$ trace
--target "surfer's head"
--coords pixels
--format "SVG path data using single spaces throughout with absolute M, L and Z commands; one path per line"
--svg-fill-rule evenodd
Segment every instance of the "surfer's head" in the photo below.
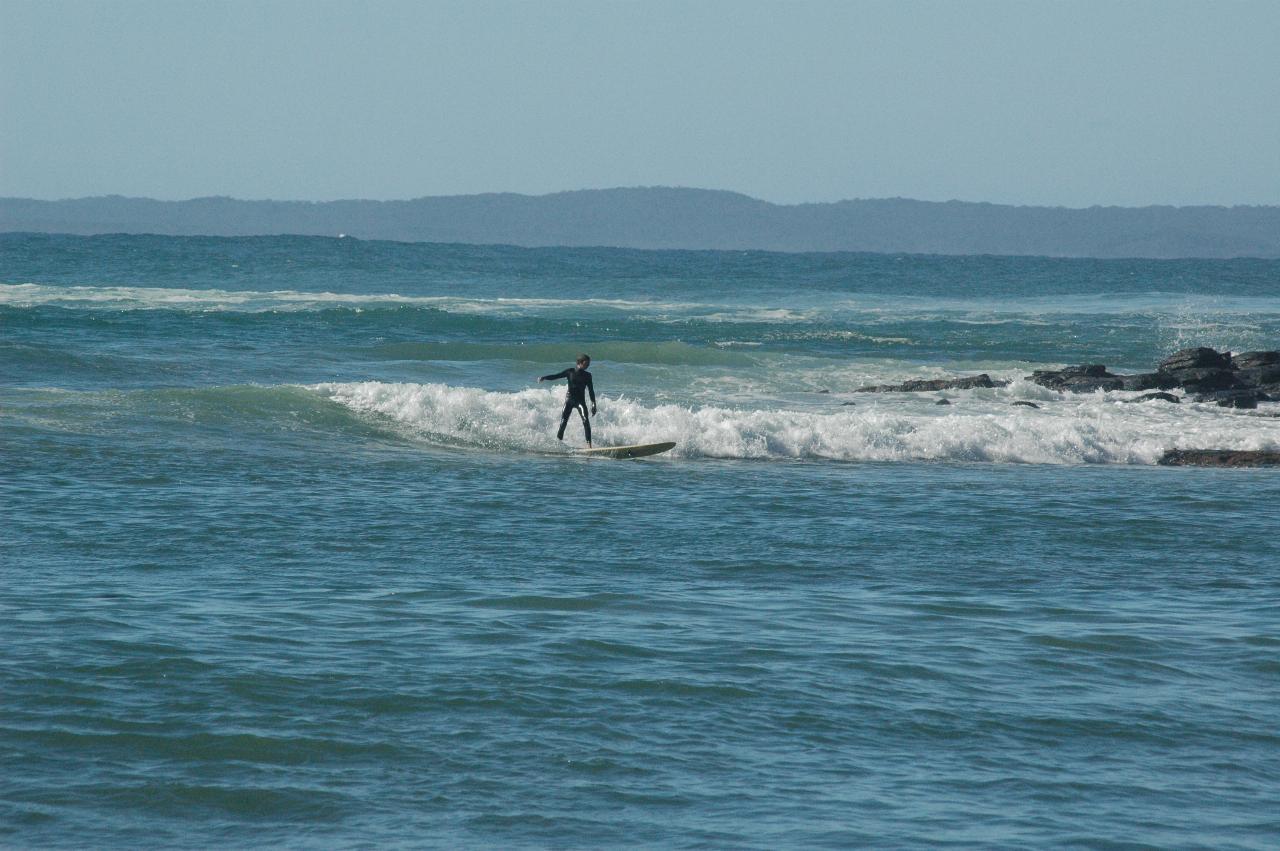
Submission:
M 585 369 L 590 365 L 591 359 L 587 354 L 583 353 L 578 356 L 576 360 L 576 365 L 580 368 Z

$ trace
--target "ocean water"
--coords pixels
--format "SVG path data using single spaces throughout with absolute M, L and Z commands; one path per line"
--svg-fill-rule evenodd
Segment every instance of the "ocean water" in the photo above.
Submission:
M 1280 348 L 1280 261 L 1121 261 L 467 247 L 285 237 L 232 239 L 1 235 L 0 240 L 0 847 L 848 847 L 852 846 L 1276 848 L 1280 836 L 1280 472 L 1156 467 L 1166 448 L 1280 449 L 1280 403 L 1240 412 L 1196 404 L 1127 403 L 1128 392 L 1063 397 L 1021 379 L 1035 369 L 1084 362 L 1141 372 L 1178 347 Z M 600 395 L 596 445 L 674 439 L 674 452 L 641 462 L 581 458 L 581 425 L 554 439 L 563 390 L 534 380 L 568 365 L 586 350 Z M 1013 381 L 1002 389 L 880 395 L 853 393 L 861 385 L 981 373 Z

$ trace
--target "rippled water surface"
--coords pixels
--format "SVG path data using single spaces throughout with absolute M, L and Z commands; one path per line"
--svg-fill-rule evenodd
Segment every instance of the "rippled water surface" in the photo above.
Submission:
M 1169 447 L 1280 448 L 1280 405 L 1252 411 L 1127 403 L 1125 392 L 1064 398 L 1021 379 L 1033 369 L 1088 360 L 1138 372 L 1181 345 L 1280 349 L 1280 264 L 535 250 L 298 239 L 73 238 L 5 236 L 0 249 L 0 845 L 19 847 L 537 847 L 660 846 L 1275 847 L 1280 809 L 1280 478 L 1272 470 L 1194 470 L 1153 465 Z M 676 439 L 676 451 L 641 463 L 574 458 L 554 437 L 561 393 L 531 379 L 567 366 L 580 348 L 594 355 L 601 443 Z M 886 396 L 854 393 L 864 383 L 979 373 L 1012 380 L 1007 388 Z

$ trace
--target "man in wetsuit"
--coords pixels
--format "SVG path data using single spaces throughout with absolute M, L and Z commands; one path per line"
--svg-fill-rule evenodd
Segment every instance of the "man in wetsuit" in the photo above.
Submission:
M 572 412 L 578 411 L 582 418 L 588 447 L 592 445 L 590 424 L 586 409 L 586 394 L 590 393 L 591 407 L 591 415 L 596 415 L 596 402 L 591 374 L 587 370 L 591 360 L 587 354 L 580 354 L 576 361 L 576 367 L 567 369 L 559 373 L 540 377 L 539 382 L 557 380 L 563 378 L 568 378 L 567 394 L 557 438 L 562 441 L 567 423 Z

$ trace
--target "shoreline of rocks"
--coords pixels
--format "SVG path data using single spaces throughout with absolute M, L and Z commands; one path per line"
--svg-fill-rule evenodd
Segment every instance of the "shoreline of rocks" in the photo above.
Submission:
M 1035 370 L 1026 380 L 1059 392 L 1086 393 L 1101 391 L 1155 391 L 1128 401 L 1161 401 L 1176 403 L 1182 400 L 1167 391 L 1180 388 L 1196 402 L 1215 402 L 1221 407 L 1256 408 L 1259 401 L 1280 401 L 1280 351 L 1219 352 L 1207 347 L 1182 349 L 1161 361 L 1152 372 L 1115 375 L 1102 364 L 1083 364 L 1056 370 Z M 954 379 L 909 380 L 899 384 L 868 385 L 854 389 L 856 393 L 924 392 L 959 389 L 994 388 L 1007 386 L 1012 382 L 982 374 Z
M 1123 401 L 1179 403 L 1187 398 L 1200 403 L 1215 403 L 1221 408 L 1256 409 L 1259 402 L 1280 402 L 1280 351 L 1219 352 L 1209 347 L 1194 347 L 1181 350 L 1160 361 L 1152 372 L 1129 374 L 1112 374 L 1104 364 L 1084 364 L 1057 370 L 1035 370 L 1026 380 L 1060 393 L 1091 393 L 1099 391 L 1154 391 Z M 1280 466 L 1280 451 L 1252 451 L 1213 449 L 1175 449 L 1166 451 L 1158 463 L 1167 466 L 1199 466 L 1232 467 Z M 871 385 L 857 388 L 854 393 L 929 392 L 944 390 L 1004 387 L 1012 383 L 1007 380 L 994 380 L 986 373 L 957 379 L 912 380 L 897 384 Z M 1037 408 L 1035 403 L 1017 401 L 1011 404 Z M 1183 390 L 1182 398 L 1166 391 Z
M 1214 402 L 1221 407 L 1256 408 L 1259 401 L 1280 401 L 1280 351 L 1253 351 L 1236 354 L 1216 351 L 1206 346 L 1180 350 L 1161 361 L 1153 372 L 1123 375 L 1110 373 L 1102 364 L 1072 366 L 1061 370 L 1036 370 L 1027 380 L 1059 392 L 1134 391 L 1165 391 L 1180 388 L 1196 402 Z M 1169 393 L 1154 393 L 1144 398 L 1171 401 Z
M 1011 382 L 1007 380 L 993 380 L 986 372 L 978 375 L 955 379 L 911 380 L 895 385 L 870 385 L 857 388 L 852 392 L 928 392 L 951 389 L 990 388 L 1008 386 Z
M 1209 466 L 1226 468 L 1270 466 L 1280 467 L 1280 451 L 1247 450 L 1195 449 L 1172 449 L 1166 451 L 1157 463 L 1162 466 Z

